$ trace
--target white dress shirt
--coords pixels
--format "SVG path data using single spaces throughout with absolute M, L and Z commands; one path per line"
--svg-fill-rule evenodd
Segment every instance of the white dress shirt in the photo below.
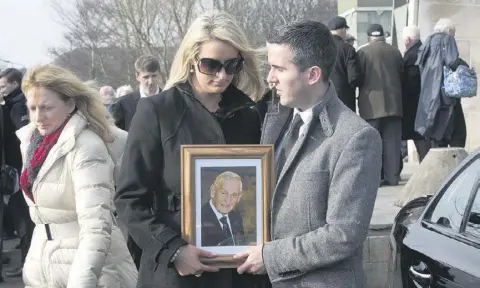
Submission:
M 305 130 L 308 126 L 311 121 L 312 121 L 313 117 L 313 107 L 303 111 L 301 111 L 296 108 L 294 110 L 292 119 L 295 119 L 296 114 L 299 114 L 303 122 L 302 126 L 299 128 L 299 132 L 298 137 L 300 138 L 301 134 L 302 136 L 304 132 L 307 132 Z M 314 108 L 316 106 L 315 104 Z
M 224 228 L 222 222 L 220 221 L 220 217 L 221 218 L 224 216 L 226 217 L 227 221 L 232 237 L 233 243 L 235 243 L 235 241 L 233 238 L 233 232 L 231 226 L 232 228 L 228 215 L 229 214 L 225 215 L 221 214 L 215 207 L 213 204 L 212 200 L 210 199 L 209 203 L 212 209 L 215 214 L 220 225 L 220 227 Z
M 142 91 L 142 89 L 138 89 L 140 90 L 140 94 L 141 98 L 148 97 L 149 97 L 147 94 Z M 157 86 L 157 89 L 155 93 L 152 95 L 155 95 L 159 93 L 159 89 Z

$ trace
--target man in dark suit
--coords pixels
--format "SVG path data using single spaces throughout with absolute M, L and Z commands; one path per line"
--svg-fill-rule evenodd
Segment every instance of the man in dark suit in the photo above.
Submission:
M 267 38 L 268 61 L 271 67 L 267 80 L 275 85 L 279 97 L 274 97 L 265 117 L 261 143 L 275 145 L 277 178 L 271 202 L 270 221 L 271 241 L 235 255 L 236 259 L 247 259 L 238 269 L 238 273 L 268 274 L 274 288 L 285 287 L 364 287 L 363 244 L 366 238 L 380 181 L 381 157 L 381 138 L 377 131 L 342 103 L 329 79 L 335 62 L 336 50 L 334 40 L 327 27 L 316 21 L 304 21 L 274 30 Z
M 201 207 L 201 221 L 202 225 L 201 232 L 201 246 L 228 246 L 243 245 L 243 237 L 244 233 L 243 226 L 243 220 L 239 212 L 234 211 L 235 206 L 239 203 L 242 195 L 242 185 L 241 178 L 238 174 L 228 171 L 219 174 L 211 186 L 210 191 L 211 199 Z
M 353 111 L 356 112 L 356 99 L 355 90 L 360 84 L 361 76 L 358 64 L 357 54 L 353 46 L 345 42 L 348 26 L 345 18 L 338 16 L 332 19 L 328 24 L 328 26 L 333 36 L 337 49 L 337 56 L 335 65 L 331 75 L 331 79 L 335 87 L 338 96 L 343 103 Z
M 115 121 L 115 125 L 121 129 L 128 131 L 130 127 L 131 122 L 136 111 L 137 105 L 141 97 L 148 97 L 159 93 L 160 89 L 158 84 L 159 78 L 160 63 L 155 57 L 148 55 L 140 56 L 135 63 L 136 78 L 139 83 L 139 91 L 136 91 L 121 97 L 112 105 L 111 109 L 112 115 Z

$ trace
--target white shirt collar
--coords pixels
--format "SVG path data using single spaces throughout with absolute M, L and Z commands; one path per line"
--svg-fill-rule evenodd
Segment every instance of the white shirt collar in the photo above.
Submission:
M 219 212 L 213 204 L 212 199 L 210 199 L 209 203 L 218 220 L 224 216 L 228 219 L 228 215 L 224 215 Z
M 235 246 L 236 241 L 233 237 L 233 233 L 232 226 L 230 222 L 228 214 L 226 215 L 224 215 L 219 212 L 218 211 L 213 204 L 212 199 L 210 199 L 209 203 L 219 222 L 220 226 L 223 230 L 223 223 L 219 219 L 225 216 L 227 220 L 228 225 L 231 233 L 232 233 L 232 240 Z
M 312 120 L 314 115 L 313 114 L 313 109 L 321 103 L 323 101 L 320 101 L 310 108 L 306 110 L 302 111 L 301 111 L 296 108 L 294 108 L 293 115 L 293 120 L 295 118 L 296 114 L 299 114 L 303 122 L 302 126 L 299 129 L 299 136 L 303 134 L 308 126 Z
M 294 110 L 292 119 L 294 119 L 297 114 L 299 114 L 304 124 L 301 126 L 306 125 L 308 125 L 311 121 L 313 118 L 313 107 L 303 111 L 301 111 L 296 108 Z
M 148 95 L 141 90 L 143 89 L 138 89 L 140 90 L 140 94 L 141 98 L 148 97 Z M 159 93 L 159 89 L 157 86 L 157 89 L 155 93 L 152 95 L 155 95 Z

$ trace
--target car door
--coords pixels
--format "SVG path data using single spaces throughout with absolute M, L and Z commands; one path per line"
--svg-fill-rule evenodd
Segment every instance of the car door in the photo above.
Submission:
M 451 178 L 437 194 L 425 210 L 419 221 L 414 224 L 404 239 L 405 251 L 405 258 L 409 266 L 408 273 L 411 283 L 404 283 L 405 287 L 410 287 L 412 283 L 417 287 L 437 287 L 460 288 L 480 287 L 480 193 L 478 192 L 480 184 L 480 155 L 471 160 Z

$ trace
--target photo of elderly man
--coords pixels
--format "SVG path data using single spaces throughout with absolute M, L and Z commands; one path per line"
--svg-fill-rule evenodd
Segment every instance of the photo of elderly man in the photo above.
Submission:
M 237 174 L 229 170 L 218 175 L 213 183 L 210 187 L 210 200 L 203 205 L 201 211 L 201 246 L 205 247 L 212 246 L 233 246 L 244 245 L 244 234 L 243 219 L 239 212 L 234 210 L 236 206 L 240 201 L 242 196 L 242 178 Z

